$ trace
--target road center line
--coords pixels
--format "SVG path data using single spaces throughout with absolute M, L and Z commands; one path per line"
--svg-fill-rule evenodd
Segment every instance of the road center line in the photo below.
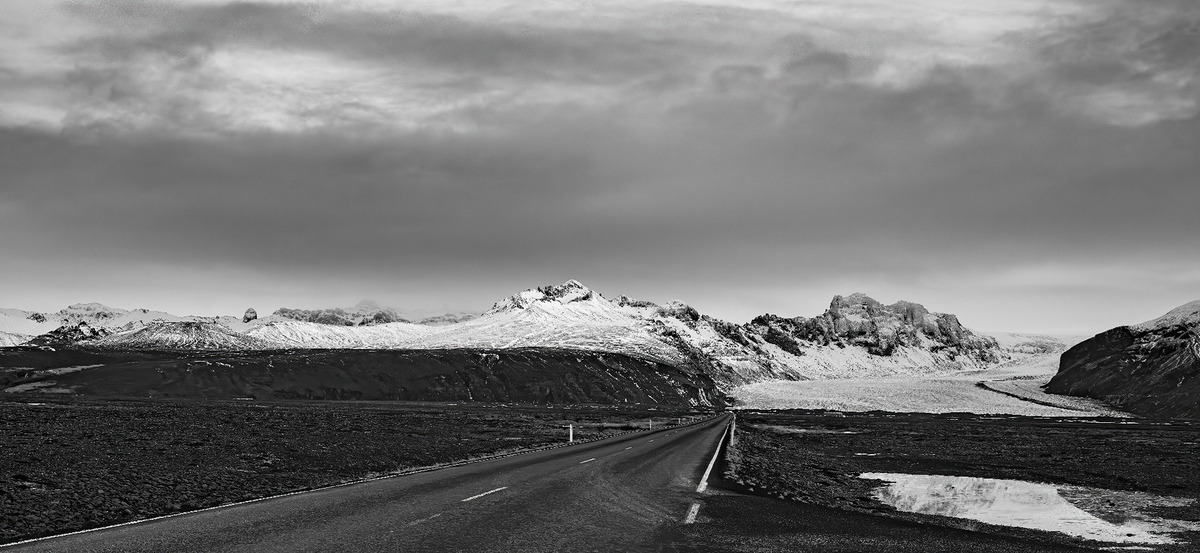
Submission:
M 508 488 L 506 487 L 501 487 L 492 490 L 469 497 L 461 500 L 463 502 L 471 501 L 478 498 L 503 490 Z
M 699 510 L 700 506 L 699 502 L 693 502 L 690 507 L 683 524 L 690 524 L 694 523 Z
M 632 446 L 628 446 L 630 447 L 626 447 L 625 450 L 633 449 L 632 448 Z
M 590 458 L 588 459 L 580 462 L 580 464 L 588 463 L 597 459 L 595 458 Z
M 656 440 L 653 439 L 649 439 L 651 440 L 648 440 L 648 442 L 652 442 Z
M 696 492 L 701 493 L 707 489 L 707 480 L 714 466 L 726 436 L 728 434 L 729 426 L 727 425 L 719 441 L 712 457 L 699 483 Z
M 438 517 L 442 516 L 443 513 L 436 513 L 434 515 L 414 521 L 409 523 L 407 526 L 410 527 L 426 522 Z

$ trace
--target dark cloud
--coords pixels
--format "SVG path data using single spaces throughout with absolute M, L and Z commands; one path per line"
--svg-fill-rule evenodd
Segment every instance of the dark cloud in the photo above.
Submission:
M 354 61 L 384 61 L 425 64 L 477 74 L 527 78 L 567 78 L 602 82 L 680 64 L 704 42 L 637 32 L 554 27 L 552 23 L 476 23 L 451 15 L 399 10 L 384 14 L 312 4 L 270 4 L 239 2 L 221 5 L 177 6 L 137 3 L 73 5 L 72 11 L 98 21 L 138 27 L 140 32 L 87 39 L 66 46 L 70 54 L 93 54 L 126 59 L 149 51 L 182 58 L 221 47 L 251 46 L 287 50 L 309 50 L 341 56 Z
M 9 259 L 84 272 L 97 289 L 132 288 L 129 271 L 144 271 L 206 290 L 250 299 L 275 286 L 280 301 L 354 295 L 418 302 L 454 300 L 453 308 L 478 308 L 515 289 L 578 277 L 608 293 L 683 300 L 737 321 L 767 310 L 786 315 L 818 313 L 829 295 L 863 289 L 885 300 L 910 299 L 960 313 L 968 324 L 1030 330 L 1089 327 L 1104 309 L 1096 299 L 1121 293 L 1119 323 L 1139 300 L 1161 311 L 1194 295 L 1200 280 L 1194 206 L 1200 205 L 1199 118 L 1185 103 L 1189 88 L 1161 76 L 1188 75 L 1192 27 L 1154 18 L 1132 32 L 1113 22 L 1123 12 L 1058 24 L 1028 42 L 1035 58 L 1022 66 L 932 64 L 896 83 L 872 79 L 886 55 L 841 49 L 790 28 L 753 55 L 680 32 L 578 30 L 531 24 L 484 24 L 450 16 L 396 13 L 385 16 L 300 5 L 240 4 L 192 7 L 124 3 L 74 7 L 80 16 L 112 25 L 114 31 L 64 47 L 80 64 L 61 81 L 78 93 L 61 130 L 0 128 L 0 241 Z M 302 129 L 247 129 L 203 100 L 227 85 L 213 65 L 218 52 L 239 46 L 331 54 L 349 63 L 450 68 L 459 75 L 412 85 L 453 95 L 484 90 L 492 79 L 514 78 L 517 93 L 456 109 L 434 124 L 394 124 L 397 117 L 363 95 L 297 106 L 289 114 L 311 123 Z M 546 80 L 567 83 L 611 81 L 612 102 L 574 97 L 525 98 L 521 87 Z M 1135 117 L 1100 102 L 1121 93 L 1180 102 L 1167 113 L 1134 101 Z M 193 276 L 213 273 L 247 279 L 234 286 Z M 25 275 L 23 285 L 52 293 Z

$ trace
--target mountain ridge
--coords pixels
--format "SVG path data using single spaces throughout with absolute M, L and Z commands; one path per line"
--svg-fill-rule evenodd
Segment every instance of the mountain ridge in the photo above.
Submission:
M 539 347 L 616 353 L 677 366 L 702 367 L 724 386 L 771 379 L 847 378 L 885 374 L 927 374 L 964 369 L 985 368 L 1006 356 L 994 339 L 971 332 L 952 314 L 934 313 L 917 303 L 901 301 L 886 306 L 862 293 L 834 297 L 826 311 L 815 317 L 781 317 L 766 313 L 743 325 L 713 318 L 682 302 L 655 303 L 619 296 L 611 300 L 573 279 L 564 283 L 528 289 L 499 300 L 480 316 L 434 326 L 374 314 L 396 312 L 367 300 L 354 307 L 317 310 L 279 310 L 267 317 L 182 317 L 145 310 L 128 311 L 95 304 L 76 304 L 62 320 L 103 330 L 110 335 L 94 337 L 62 330 L 57 343 L 65 343 L 75 336 L 77 345 L 117 348 L 269 349 L 273 348 L 428 349 L 480 348 L 497 349 Z

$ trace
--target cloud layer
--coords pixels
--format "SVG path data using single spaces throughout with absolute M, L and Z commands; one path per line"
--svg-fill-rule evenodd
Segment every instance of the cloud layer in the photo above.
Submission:
M 404 11 L 378 3 L 18 3 L 0 37 L 0 248 L 15 265 L 8 305 L 49 310 L 69 301 L 98 300 L 195 312 L 240 310 L 250 301 L 319 307 L 369 296 L 415 307 L 478 308 L 518 288 L 577 277 L 607 293 L 688 301 L 719 316 L 742 321 L 764 310 L 789 315 L 818 313 L 832 294 L 862 290 L 888 301 L 911 298 L 983 328 L 1083 332 L 1148 318 L 1200 294 L 1200 245 L 1196 243 L 1200 132 L 1200 11 L 1192 2 L 1072 1 L 849 3 L 829 2 L 611 3 L 580 12 L 574 4 L 405 3 Z

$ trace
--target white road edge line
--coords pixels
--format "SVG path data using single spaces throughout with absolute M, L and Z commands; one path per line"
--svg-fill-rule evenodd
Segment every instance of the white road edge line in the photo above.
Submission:
M 474 500 L 502 490 L 507 489 L 507 486 L 501 487 L 485 492 L 466 498 L 461 500 L 461 502 L 466 502 Z
M 728 434 L 729 426 L 727 425 L 715 449 L 713 456 L 704 473 L 700 481 L 696 490 L 699 494 L 705 491 L 707 487 L 707 481 L 716 461 L 726 436 Z
M 684 524 L 692 524 L 694 523 L 700 507 L 700 502 L 693 502 L 684 520 Z
M 597 459 L 595 458 L 590 458 L 588 459 L 580 462 L 580 464 L 588 463 Z

